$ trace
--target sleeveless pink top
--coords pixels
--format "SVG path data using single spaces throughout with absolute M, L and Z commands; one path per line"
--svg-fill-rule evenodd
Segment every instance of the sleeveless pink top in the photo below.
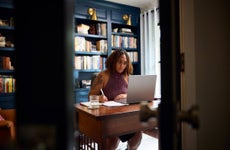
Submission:
M 106 85 L 103 89 L 105 95 L 108 99 L 109 100 L 114 100 L 115 97 L 120 94 L 126 94 L 127 92 L 128 85 L 123 76 L 123 75 L 116 72 L 112 72 L 114 73 L 110 73 L 109 79 Z

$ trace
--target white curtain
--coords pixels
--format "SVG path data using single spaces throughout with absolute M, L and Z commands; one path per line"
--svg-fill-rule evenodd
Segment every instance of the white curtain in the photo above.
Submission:
M 157 80 L 155 94 L 155 98 L 159 98 L 161 97 L 160 86 L 160 35 L 159 16 L 159 11 L 157 7 L 156 9 L 154 9 L 148 10 L 140 14 L 140 20 L 141 40 L 141 74 L 146 75 L 156 74 L 157 76 Z

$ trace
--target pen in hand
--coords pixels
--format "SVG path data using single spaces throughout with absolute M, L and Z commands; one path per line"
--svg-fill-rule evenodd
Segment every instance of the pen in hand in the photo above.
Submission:
M 102 102 L 108 101 L 107 97 L 105 95 L 102 89 L 100 89 L 102 96 Z
M 100 89 L 102 95 L 105 96 L 105 95 L 102 89 Z

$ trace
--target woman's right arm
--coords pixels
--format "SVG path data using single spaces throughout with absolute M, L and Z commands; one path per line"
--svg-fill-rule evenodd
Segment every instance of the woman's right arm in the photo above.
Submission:
M 96 77 L 93 82 L 90 90 L 89 95 L 99 95 L 100 94 L 100 90 L 103 86 L 103 78 L 102 73 L 99 73 Z
M 99 73 L 95 79 L 94 79 L 93 83 L 89 92 L 89 95 L 101 95 L 101 89 L 103 88 L 104 82 L 104 76 L 103 78 L 104 74 L 103 73 Z M 100 101 L 103 102 L 108 100 L 106 96 L 100 96 Z

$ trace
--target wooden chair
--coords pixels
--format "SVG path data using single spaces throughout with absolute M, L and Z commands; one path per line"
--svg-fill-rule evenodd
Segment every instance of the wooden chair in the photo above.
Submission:
M 13 141 L 15 140 L 15 134 L 16 118 L 16 110 L 14 109 L 0 109 L 0 115 L 5 119 L 0 121 L 0 147 L 4 145 L 8 144 Z
M 80 150 L 98 150 L 98 144 L 94 141 L 85 135 L 84 134 L 80 134 L 79 141 L 80 146 Z
M 94 141 L 82 133 L 79 133 L 78 137 L 77 137 L 79 145 L 79 149 L 82 150 L 98 150 L 98 144 Z M 91 84 L 93 84 L 93 82 L 97 76 L 99 74 L 97 73 L 93 73 L 91 77 Z

